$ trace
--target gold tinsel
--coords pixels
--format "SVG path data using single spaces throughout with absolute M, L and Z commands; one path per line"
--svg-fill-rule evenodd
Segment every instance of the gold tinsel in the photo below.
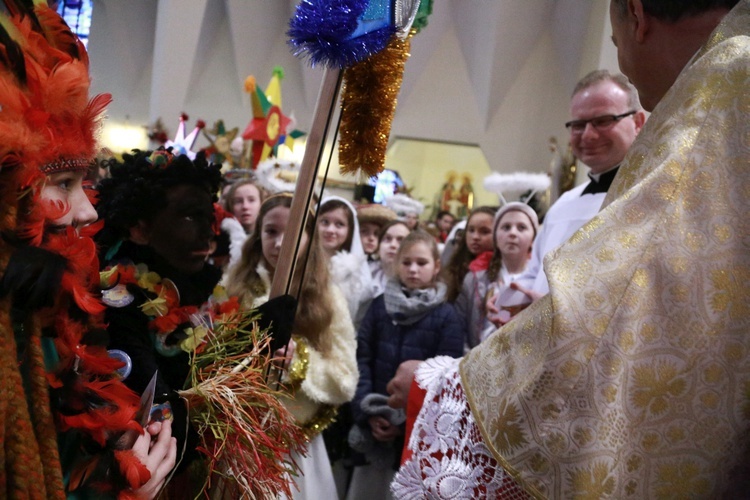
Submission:
M 391 126 L 402 81 L 405 63 L 409 55 L 410 41 L 394 36 L 385 49 L 363 61 L 345 70 L 340 129 L 339 156 L 340 170 L 342 174 L 346 174 L 362 172 L 366 177 L 371 177 L 382 171 L 385 165 L 385 157 Z

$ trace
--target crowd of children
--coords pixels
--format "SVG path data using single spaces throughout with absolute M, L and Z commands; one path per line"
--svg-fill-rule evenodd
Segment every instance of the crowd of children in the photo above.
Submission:
M 404 436 L 405 412 L 388 408 L 386 387 L 403 361 L 428 359 L 440 355 L 460 357 L 468 346 L 476 345 L 497 320 L 496 300 L 527 261 L 538 225 L 536 213 L 524 203 L 512 202 L 501 208 L 479 207 L 469 215 L 465 231 L 458 233 L 455 249 L 447 266 L 441 266 L 440 239 L 422 229 L 411 229 L 404 213 L 399 214 L 382 205 L 359 205 L 339 197 L 322 198 L 317 216 L 311 208 L 299 253 L 308 256 L 307 264 L 291 279 L 300 290 L 293 340 L 277 354 L 287 359 L 285 380 L 298 389 L 286 402 L 311 439 L 306 456 L 295 456 L 303 473 L 295 479 L 295 498 L 389 498 L 389 484 L 399 464 Z M 279 193 L 264 199 L 255 226 L 243 248 L 241 261 L 224 272 L 229 293 L 240 297 L 244 307 L 256 307 L 266 300 L 291 208 L 292 193 Z M 316 313 L 328 312 L 332 317 L 316 317 Z M 443 227 L 439 233 L 449 234 L 451 227 Z
M 292 280 L 299 293 L 297 312 L 293 330 L 294 335 L 287 346 L 280 348 L 278 355 L 285 358 L 283 379 L 291 388 L 283 400 L 304 430 L 309 440 L 307 454 L 294 457 L 300 467 L 300 474 L 294 479 L 295 487 L 292 498 L 336 498 L 336 487 L 321 433 L 334 419 L 339 406 L 351 400 L 357 383 L 357 370 L 355 358 L 355 332 L 345 297 L 333 281 L 325 248 L 313 223 L 314 217 L 309 217 L 304 232 L 301 254 L 309 256 L 306 266 L 298 266 Z M 268 301 L 271 282 L 278 262 L 281 245 L 288 223 L 292 198 L 288 192 L 270 196 L 261 207 L 257 222 L 257 230 L 253 232 L 244 247 L 241 262 L 227 272 L 228 293 L 238 295 L 245 307 L 257 307 Z

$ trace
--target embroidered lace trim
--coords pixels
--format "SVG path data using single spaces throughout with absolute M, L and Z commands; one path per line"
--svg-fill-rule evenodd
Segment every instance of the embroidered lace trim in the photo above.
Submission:
M 483 443 L 481 434 L 473 418 L 463 391 L 458 370 L 460 360 L 447 357 L 438 357 L 423 363 L 416 375 L 417 382 L 426 392 L 423 405 L 416 420 L 409 444 L 413 456 L 402 465 L 390 487 L 395 498 L 403 499 L 443 498 L 458 499 L 491 498 L 518 500 L 530 498 L 502 468 Z

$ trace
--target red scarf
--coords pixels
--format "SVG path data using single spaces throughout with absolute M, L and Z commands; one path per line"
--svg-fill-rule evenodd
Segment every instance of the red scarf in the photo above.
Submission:
M 487 270 L 493 255 L 493 251 L 488 251 L 481 253 L 470 263 L 469 268 L 470 271 L 475 273 L 480 271 Z

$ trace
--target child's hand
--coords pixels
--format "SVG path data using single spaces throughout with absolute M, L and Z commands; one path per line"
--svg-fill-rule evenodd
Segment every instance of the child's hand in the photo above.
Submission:
M 491 314 L 487 316 L 487 318 L 492 324 L 495 328 L 499 328 L 504 325 L 507 321 L 503 321 L 503 318 L 498 314 Z
M 374 439 L 380 442 L 386 442 L 391 441 L 400 433 L 400 428 L 391 424 L 390 422 L 383 417 L 379 416 L 371 416 L 368 421 Z
M 540 299 L 544 295 L 531 289 L 528 289 L 519 285 L 519 284 L 513 281 L 510 285 L 510 289 L 511 288 L 520 292 L 527 296 L 531 299 L 532 303 Z
M 296 344 L 294 340 L 290 340 L 287 345 L 278 349 L 274 353 L 275 363 L 284 370 L 287 370 L 295 352 Z
M 503 321 L 501 310 L 497 307 L 496 303 L 495 290 L 494 285 L 487 294 L 487 298 L 485 303 L 486 317 L 497 329 L 507 322 L 507 320 Z
M 134 492 L 139 498 L 153 499 L 161 490 L 170 472 L 175 467 L 177 448 L 176 440 L 171 434 L 171 421 L 167 420 L 162 422 L 154 422 L 147 426 L 147 432 L 138 437 L 133 447 L 133 452 L 138 459 L 151 473 L 150 479 L 140 488 Z
M 487 299 L 485 304 L 485 308 L 487 312 L 488 317 L 497 315 L 499 312 L 499 310 L 495 304 L 494 294 L 488 294 Z

